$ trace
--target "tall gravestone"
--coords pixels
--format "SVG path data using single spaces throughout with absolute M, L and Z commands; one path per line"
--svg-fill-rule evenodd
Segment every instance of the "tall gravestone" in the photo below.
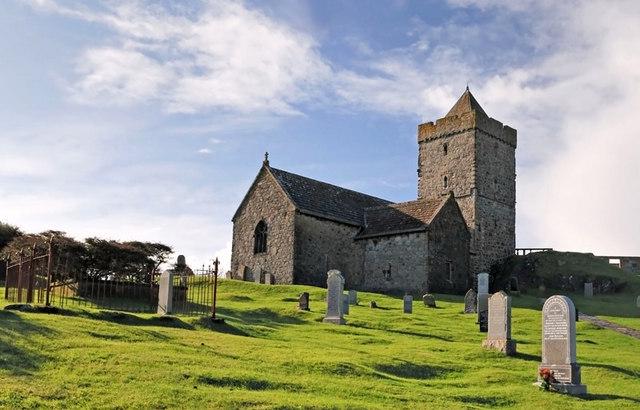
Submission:
M 538 370 L 545 368 L 553 371 L 554 376 L 558 383 L 552 385 L 553 390 L 573 395 L 586 395 L 586 386 L 581 383 L 580 367 L 577 363 L 576 356 L 576 337 L 575 308 L 573 302 L 567 296 L 555 295 L 546 300 L 542 312 L 543 316 L 542 331 L 542 362 Z
M 253 273 L 255 283 L 261 283 L 262 275 L 262 270 L 261 268 L 257 268 Z
M 344 324 L 346 323 L 343 317 L 342 310 L 342 298 L 344 286 L 344 279 L 339 270 L 329 270 L 327 278 L 327 310 L 323 322 L 338 324 Z
M 273 283 L 273 276 L 271 273 L 265 272 L 264 275 L 264 283 L 269 285 Z
M 412 295 L 405 295 L 403 299 L 403 309 L 404 313 L 412 314 L 412 309 L 413 299 Z
M 589 298 L 593 297 L 593 283 L 591 282 L 587 283 L 584 283 L 584 296 L 585 298 Z
M 477 294 L 474 289 L 469 289 L 466 293 L 464 299 L 464 313 L 467 314 L 476 313 L 477 309 Z
M 350 308 L 349 299 L 349 295 L 348 293 L 344 293 L 342 296 L 342 309 L 343 315 L 348 315 L 349 313 L 349 306 Z
M 174 273 L 170 270 L 166 270 L 161 274 L 158 285 L 158 301 L 157 314 L 163 315 L 167 315 L 172 313 L 173 292 L 173 281 Z
M 498 350 L 508 356 L 512 356 L 516 354 L 516 343 L 511 340 L 511 297 L 503 291 L 494 294 L 489 298 L 488 305 L 488 332 L 487 337 L 483 342 L 483 347 Z
M 308 292 L 304 292 L 299 296 L 298 301 L 300 310 L 308 311 L 310 310 L 309 305 L 309 294 Z
M 356 305 L 358 304 L 357 291 L 355 290 L 349 290 L 349 303 L 352 305 Z
M 478 323 L 480 332 L 488 332 L 488 314 L 489 284 L 489 273 L 479 273 L 477 276 L 478 289 L 477 298 L 477 307 Z

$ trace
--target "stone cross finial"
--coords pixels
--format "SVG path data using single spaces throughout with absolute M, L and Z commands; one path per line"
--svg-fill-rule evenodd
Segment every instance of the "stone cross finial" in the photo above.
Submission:
M 267 152 L 265 152 L 263 164 L 267 166 L 269 165 L 269 153 Z

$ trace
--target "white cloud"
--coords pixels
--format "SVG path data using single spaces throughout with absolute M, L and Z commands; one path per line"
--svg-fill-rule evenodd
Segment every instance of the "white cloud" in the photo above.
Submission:
M 114 30 L 114 38 L 109 41 L 116 45 L 91 47 L 78 59 L 77 76 L 70 84 L 75 100 L 86 103 L 128 104 L 158 99 L 168 112 L 194 113 L 211 110 L 231 110 L 237 112 L 264 112 L 281 115 L 299 114 L 297 105 L 316 96 L 323 81 L 330 76 L 331 69 L 323 60 L 312 37 L 305 33 L 278 22 L 257 11 L 248 9 L 241 3 L 224 1 L 204 2 L 201 10 L 175 8 L 171 10 L 157 5 L 140 2 L 126 3 L 107 3 L 105 11 L 90 11 L 81 5 L 64 7 L 52 1 L 30 2 L 38 9 L 102 24 Z
M 208 148 L 202 148 L 198 150 L 198 153 L 201 154 L 208 155 L 206 154 L 210 154 L 213 152 Z

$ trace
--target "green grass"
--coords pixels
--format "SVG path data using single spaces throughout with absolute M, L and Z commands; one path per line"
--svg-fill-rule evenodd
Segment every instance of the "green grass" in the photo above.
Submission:
M 640 406 L 640 341 L 581 321 L 577 324 L 578 358 L 590 396 L 579 398 L 544 392 L 533 387 L 540 358 L 540 316 L 538 295 L 513 298 L 513 338 L 518 342 L 518 357 L 508 358 L 480 348 L 484 335 L 478 332 L 474 315 L 462 314 L 462 297 L 438 295 L 438 309 L 429 309 L 416 300 L 413 315 L 402 314 L 402 299 L 360 292 L 360 306 L 352 306 L 346 327 L 321 323 L 325 306 L 323 289 L 301 286 L 269 286 L 233 281 L 222 281 L 219 291 L 219 313 L 227 319 L 225 324 L 216 325 L 197 317 L 166 318 L 90 310 L 67 311 L 64 315 L 0 311 L 0 408 L 39 407 L 227 408 L 253 406 L 264 408 L 318 407 L 357 408 L 488 408 L 509 406 L 523 408 L 636 408 Z M 610 300 L 575 300 L 583 312 L 615 315 L 615 306 L 625 297 L 620 295 Z M 311 292 L 311 312 L 297 312 L 296 296 L 303 291 Z M 381 309 L 369 309 L 368 302 L 374 298 Z M 623 314 L 630 319 L 635 313 L 630 309 Z

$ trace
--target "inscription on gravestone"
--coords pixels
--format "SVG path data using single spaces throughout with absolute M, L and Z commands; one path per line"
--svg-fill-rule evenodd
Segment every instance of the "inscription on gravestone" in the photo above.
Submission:
M 412 295 L 405 295 L 403 299 L 403 309 L 404 313 L 412 313 L 412 307 L 413 299 Z
M 546 300 L 543 307 L 542 342 L 542 362 L 539 369 L 546 368 L 554 372 L 554 377 L 559 383 L 553 386 L 556 391 L 577 395 L 586 394 L 586 386 L 581 384 L 580 368 L 576 360 L 576 340 L 575 307 L 572 301 L 567 296 L 555 295 Z
M 503 290 L 494 294 L 489 298 L 488 305 L 488 331 L 487 338 L 483 343 L 483 347 L 495 349 L 504 353 L 508 356 L 516 355 L 516 346 L 515 342 L 511 340 L 511 297 L 507 295 Z
M 465 314 L 472 313 L 476 313 L 477 307 L 477 295 L 474 289 L 469 289 L 466 293 L 464 299 L 465 304 L 464 311 Z
M 330 270 L 327 275 L 327 311 L 323 322 L 338 324 L 346 324 L 342 314 L 342 298 L 344 286 L 344 279 L 339 270 Z

